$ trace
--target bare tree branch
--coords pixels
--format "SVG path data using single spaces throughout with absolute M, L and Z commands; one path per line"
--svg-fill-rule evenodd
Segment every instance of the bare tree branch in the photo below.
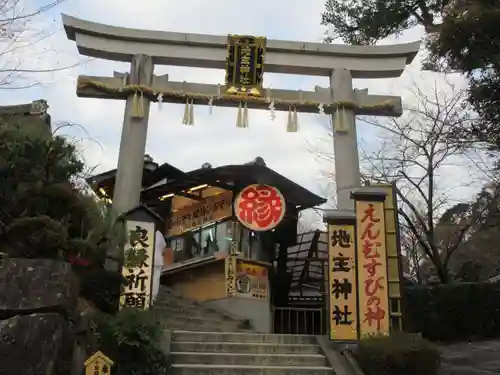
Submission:
M 467 92 L 458 88 L 446 79 L 442 87 L 435 82 L 432 88 L 427 89 L 415 83 L 411 90 L 412 96 L 411 105 L 406 106 L 404 114 L 401 118 L 392 119 L 372 118 L 362 119 L 377 131 L 376 142 L 361 146 L 360 153 L 363 178 L 376 183 L 396 183 L 398 187 L 397 197 L 400 203 L 399 212 L 401 225 L 405 231 L 405 243 L 407 250 L 417 254 L 412 254 L 413 269 L 417 269 L 423 257 L 431 261 L 441 282 L 445 283 L 449 281 L 447 265 L 454 252 L 462 245 L 471 227 L 470 223 L 463 221 L 459 225 L 453 224 L 453 233 L 444 239 L 442 232 L 438 230 L 439 220 L 444 211 L 454 204 L 450 197 L 455 190 L 474 183 L 472 176 L 469 181 L 450 181 L 450 168 L 459 173 L 459 168 L 480 173 L 479 165 L 485 165 L 485 154 L 480 150 L 471 151 L 463 145 L 450 142 L 450 135 L 464 127 L 468 127 L 474 119 L 474 115 L 465 107 Z M 313 152 L 318 158 L 333 160 L 332 153 L 324 152 Z M 482 183 L 487 176 L 481 174 Z
M 0 0 L 0 89 L 25 89 L 41 84 L 38 75 L 51 73 L 72 68 L 90 60 L 88 59 L 80 59 L 74 62 L 60 63 L 61 51 L 57 51 L 52 47 L 50 38 L 62 30 L 60 26 L 54 27 L 54 22 L 45 16 L 65 0 L 43 0 L 29 3 L 22 0 Z M 52 64 L 48 58 L 49 54 L 53 55 L 55 60 Z

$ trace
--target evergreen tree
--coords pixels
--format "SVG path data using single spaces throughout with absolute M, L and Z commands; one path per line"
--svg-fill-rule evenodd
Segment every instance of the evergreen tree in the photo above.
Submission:
M 391 35 L 397 35 L 418 25 L 426 30 L 426 46 L 430 54 L 424 64 L 424 68 L 440 71 L 460 71 L 468 77 L 470 83 L 468 102 L 479 115 L 479 120 L 470 127 L 457 132 L 453 140 L 467 144 L 472 141 L 484 143 L 492 150 L 500 152 L 500 29 L 496 27 L 500 21 L 500 2 L 493 0 L 327 0 L 322 18 L 322 23 L 333 27 L 335 33 L 334 37 L 339 37 L 348 44 L 372 44 Z M 327 38 L 327 42 L 331 42 L 334 38 Z
M 78 183 L 85 166 L 78 157 L 75 147 L 62 137 L 42 137 L 38 134 L 29 133 L 9 124 L 0 124 L 0 215 L 0 253 L 7 257 L 56 259 L 68 261 L 73 264 L 75 270 L 82 280 L 82 293 L 105 310 L 111 309 L 110 304 L 115 306 L 121 280 L 120 275 L 107 273 L 104 269 L 106 250 L 109 246 L 120 246 L 121 238 L 119 228 L 115 228 L 110 216 L 94 197 L 81 188 Z

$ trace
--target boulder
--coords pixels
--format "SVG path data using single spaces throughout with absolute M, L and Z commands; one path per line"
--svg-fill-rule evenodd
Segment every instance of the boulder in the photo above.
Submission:
M 66 262 L 46 259 L 35 259 L 7 258 L 0 265 L 0 319 L 4 319 L 19 315 L 24 315 L 39 312 L 56 312 L 65 316 L 72 316 L 76 311 L 79 292 L 79 284 L 77 276 L 73 273 L 71 265 Z
M 71 373 L 75 341 L 74 336 L 66 320 L 61 315 L 54 313 L 37 313 L 29 315 L 16 316 L 0 321 L 0 374 L 11 375 L 67 375 Z

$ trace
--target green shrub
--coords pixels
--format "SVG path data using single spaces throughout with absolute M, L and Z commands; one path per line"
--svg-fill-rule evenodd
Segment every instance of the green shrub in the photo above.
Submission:
M 169 373 L 170 365 L 167 357 L 161 350 L 161 341 L 163 337 L 163 327 L 156 317 L 153 312 L 129 308 L 122 310 L 113 316 L 107 315 L 100 315 L 95 318 L 96 326 L 96 339 L 102 352 L 115 362 L 111 372 L 115 375 L 164 375 Z
M 366 375 L 433 375 L 438 374 L 441 360 L 439 351 L 435 345 L 415 334 L 401 333 L 395 333 L 390 336 L 374 336 L 365 338 L 361 340 L 353 354 Z
M 120 273 L 105 270 L 103 266 L 95 265 L 83 266 L 73 265 L 73 269 L 80 279 L 80 295 L 91 302 L 102 312 L 109 314 L 113 314 L 117 312 L 118 308 L 121 286 L 125 283 L 124 279 Z
M 412 287 L 406 288 L 406 298 L 404 299 L 405 329 L 410 332 L 417 332 L 427 339 L 439 341 L 448 341 L 471 340 L 500 337 L 500 285 L 496 283 L 481 283 L 467 283 Z

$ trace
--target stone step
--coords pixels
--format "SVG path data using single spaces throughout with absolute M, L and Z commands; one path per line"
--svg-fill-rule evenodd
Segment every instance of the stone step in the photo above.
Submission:
M 229 329 L 231 331 L 229 332 L 238 333 L 251 333 L 252 331 L 244 329 L 236 328 L 221 327 L 215 326 L 214 325 L 210 326 L 204 325 L 199 327 L 185 326 L 186 325 L 178 326 L 169 326 L 168 327 L 166 323 L 164 323 L 164 327 L 169 329 L 172 330 L 185 330 L 189 329 L 190 331 L 197 332 L 204 332 L 208 330 L 219 333 L 223 333 L 228 332 Z
M 247 329 L 240 322 L 222 321 L 206 321 L 202 319 L 196 319 L 177 318 L 159 315 L 159 320 L 164 324 L 167 329 L 174 330 L 184 330 L 203 331 L 230 332 L 234 332 L 240 329 Z
M 190 301 L 187 301 L 179 298 L 173 297 L 171 298 L 157 298 L 157 299 L 154 304 L 156 306 L 160 306 L 182 308 L 194 308 L 192 307 L 199 308 L 201 304 Z
M 259 343 L 224 342 L 178 342 L 174 340 L 171 346 L 171 352 L 200 352 L 223 353 L 246 353 L 269 354 L 320 354 L 321 352 L 318 345 L 304 344 L 281 344 Z
M 168 301 L 173 300 L 185 302 L 190 303 L 195 303 L 198 301 L 193 300 L 171 293 L 164 293 L 160 292 L 157 297 L 157 301 Z
M 163 321 L 170 322 L 181 322 L 181 323 L 198 325 L 207 324 L 213 324 L 222 325 L 235 326 L 244 324 L 244 320 L 239 321 L 230 319 L 230 318 L 224 320 L 224 316 L 217 319 L 211 318 L 206 319 L 202 317 L 196 317 L 184 315 L 176 314 L 177 315 L 162 314 L 161 315 L 161 310 L 157 310 L 160 314 L 156 316 L 159 316 Z
M 154 305 L 155 308 L 159 310 L 165 309 L 170 310 L 182 310 L 186 311 L 197 312 L 196 315 L 203 315 L 204 313 L 210 316 L 216 315 L 217 316 L 223 316 L 235 320 L 244 319 L 237 316 L 232 315 L 223 311 L 219 311 L 201 303 L 182 300 L 177 298 L 173 298 L 168 301 L 157 300 Z
M 335 375 L 334 371 L 328 367 L 298 367 L 270 366 L 249 366 L 221 365 L 189 364 L 185 365 L 181 364 L 172 364 L 172 374 L 175 375 L 295 375 Z
M 306 367 L 311 366 L 315 366 L 319 367 L 328 365 L 326 358 L 322 355 L 318 354 L 311 354 L 307 355 L 299 354 L 273 354 L 237 353 L 215 353 L 179 352 L 170 352 L 172 363 L 185 364 L 239 365 L 282 366 L 301 366 Z
M 289 344 L 316 344 L 317 342 L 315 336 L 309 335 L 291 335 L 269 334 L 247 333 L 225 332 L 226 333 L 214 332 L 194 332 L 181 330 L 173 331 L 173 340 L 179 342 L 183 341 L 194 342 L 228 342 L 251 343 Z
M 201 315 L 186 314 L 186 313 L 171 311 L 156 308 L 153 310 L 156 314 L 161 320 L 166 321 L 170 320 L 176 322 L 181 321 L 187 324 L 198 324 L 202 322 L 211 324 L 228 323 L 233 324 L 250 329 L 250 322 L 246 320 L 242 319 L 235 319 L 221 315 L 218 316 L 214 314 L 205 316 Z
M 235 319 L 232 317 L 224 314 L 207 308 L 205 309 L 198 306 L 184 307 L 161 305 L 156 304 L 153 306 L 154 310 L 158 311 L 164 314 L 175 315 L 175 316 L 179 315 L 197 318 L 203 318 L 208 320 L 227 319 Z

